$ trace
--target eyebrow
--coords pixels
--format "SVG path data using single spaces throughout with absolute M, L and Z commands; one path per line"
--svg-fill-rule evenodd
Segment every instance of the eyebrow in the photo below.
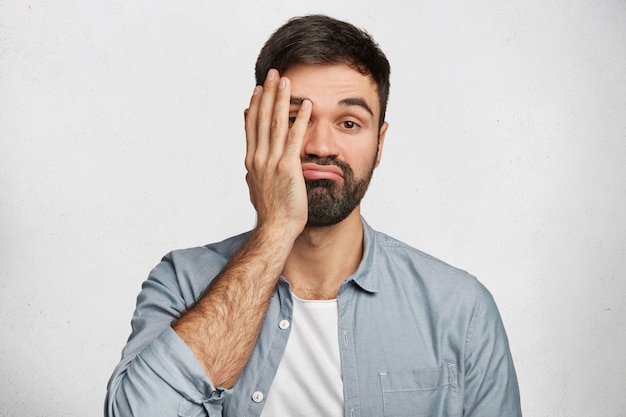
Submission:
M 353 98 L 349 98 L 343 99 L 338 103 L 342 106 L 358 106 L 363 108 L 364 109 L 372 116 L 374 115 L 372 110 L 365 100 L 361 98 L 357 97 Z
M 308 100 L 312 102 L 313 101 L 305 97 L 293 97 L 293 95 L 290 99 L 290 104 L 293 105 L 301 105 L 304 100 Z
M 341 106 L 358 106 L 364 109 L 372 116 L 374 115 L 372 110 L 365 100 L 359 97 L 354 97 L 350 98 L 341 99 L 338 104 Z M 290 97 L 290 104 L 295 105 L 301 105 L 304 100 L 308 100 L 312 102 L 312 100 L 306 97 Z

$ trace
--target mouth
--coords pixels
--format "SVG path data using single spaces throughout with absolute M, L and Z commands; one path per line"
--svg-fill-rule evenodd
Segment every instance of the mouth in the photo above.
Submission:
M 343 172 L 339 166 L 333 165 L 321 165 L 313 163 L 302 163 L 302 172 L 305 179 L 310 180 L 327 179 L 335 181 L 339 181 L 343 180 Z

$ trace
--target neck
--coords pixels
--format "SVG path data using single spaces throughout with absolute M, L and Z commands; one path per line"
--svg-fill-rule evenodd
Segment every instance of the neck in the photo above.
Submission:
M 284 267 L 283 274 L 290 283 L 293 292 L 299 297 L 305 299 L 334 299 L 343 281 L 355 272 L 361 261 L 363 254 L 363 228 L 358 207 L 345 219 L 336 225 L 328 227 L 307 227 L 297 239 Z

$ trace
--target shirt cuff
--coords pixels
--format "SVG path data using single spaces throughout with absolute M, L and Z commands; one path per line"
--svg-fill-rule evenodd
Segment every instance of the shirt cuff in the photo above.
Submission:
M 231 391 L 215 387 L 204 369 L 191 350 L 171 327 L 167 327 L 156 339 L 138 355 L 152 370 L 156 374 L 182 396 L 197 404 L 208 402 L 215 403 L 222 403 L 225 397 Z

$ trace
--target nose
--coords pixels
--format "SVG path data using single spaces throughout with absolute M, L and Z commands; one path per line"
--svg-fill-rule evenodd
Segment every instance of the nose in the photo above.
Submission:
M 336 138 L 336 133 L 330 124 L 315 122 L 311 122 L 307 129 L 305 136 L 303 139 L 302 152 L 303 156 L 316 157 L 322 158 L 327 157 L 339 157 L 339 149 Z

